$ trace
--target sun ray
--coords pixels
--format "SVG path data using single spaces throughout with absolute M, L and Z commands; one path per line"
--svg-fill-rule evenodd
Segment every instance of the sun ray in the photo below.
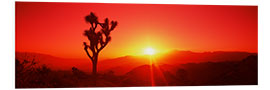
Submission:
M 151 62 L 152 60 L 152 63 L 156 69 L 159 74 L 161 75 L 162 79 L 165 83 L 166 87 L 168 84 L 168 83 L 165 77 L 163 72 L 160 68 L 158 64 L 156 62 L 155 58 L 152 58 Z
M 151 55 L 149 57 L 150 71 L 151 86 L 155 86 L 156 85 L 154 71 L 153 69 L 155 68 L 156 72 L 160 75 L 163 82 L 165 82 L 166 87 L 168 84 L 168 83 L 162 71 L 158 65 L 155 60 L 155 57 Z
M 150 63 L 150 74 L 151 82 L 151 86 L 155 86 L 155 83 L 153 69 L 153 65 L 152 56 L 149 56 L 150 61 L 149 59 Z

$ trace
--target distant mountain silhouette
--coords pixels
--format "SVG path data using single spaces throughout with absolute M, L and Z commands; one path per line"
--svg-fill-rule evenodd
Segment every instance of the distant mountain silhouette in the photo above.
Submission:
M 104 60 L 99 62 L 99 66 L 98 69 L 102 71 L 112 71 L 117 75 L 123 75 L 134 68 L 141 65 L 149 64 L 148 59 L 143 57 L 126 56 L 125 56 L 123 57 L 116 58 L 114 59 L 110 59 Z
M 253 55 L 257 55 L 257 53 L 240 52 L 236 52 L 228 51 L 227 52 L 223 51 L 207 52 L 200 52 L 202 53 L 187 51 L 179 51 L 175 50 L 163 55 L 163 57 L 157 58 L 158 62 L 163 64 L 180 63 L 182 64 L 187 63 L 192 63 L 207 62 L 211 61 L 212 62 L 229 61 L 239 61 L 247 57 L 248 56 Z
M 240 61 L 236 61 L 214 62 L 210 62 L 194 63 L 182 64 L 175 66 L 173 68 L 178 70 L 172 71 L 166 71 L 168 67 L 172 67 L 171 65 L 162 65 L 158 68 L 154 65 L 153 69 L 155 80 L 156 85 L 161 86 L 166 85 L 175 86 L 179 86 L 207 85 L 257 85 L 257 74 L 258 76 L 257 69 L 258 71 L 257 64 L 257 56 L 255 55 L 251 55 Z M 144 86 L 151 86 L 150 75 L 151 77 L 150 70 L 150 65 L 143 65 L 135 68 L 130 71 L 124 75 L 123 85 Z M 160 71 L 163 73 L 156 73 Z
M 86 72 L 90 72 L 90 68 L 89 68 L 91 64 L 90 62 L 89 64 L 89 60 L 85 59 L 75 59 L 61 58 L 50 55 L 38 53 L 28 52 L 16 52 L 15 55 L 16 57 L 15 58 L 22 61 L 23 60 L 34 60 L 41 65 L 43 64 L 52 69 L 53 70 L 68 70 L 72 68 L 74 66 Z
M 211 85 L 258 85 L 258 59 L 257 54 L 252 53 L 240 52 L 219 52 L 197 53 L 186 51 L 174 51 L 158 57 L 160 59 L 156 59 L 158 64 L 149 65 L 149 57 L 132 56 L 128 56 L 111 59 L 103 60 L 99 62 L 99 77 L 96 77 L 101 81 L 98 81 L 96 85 L 94 85 L 93 79 L 94 77 L 90 74 L 91 68 L 88 64 L 92 64 L 86 59 L 85 60 L 75 59 L 67 59 L 55 57 L 50 55 L 35 53 L 30 53 L 16 52 L 16 87 L 90 87 L 97 86 L 101 87 L 106 86 L 112 87 L 117 86 L 149 86 L 153 85 L 158 86 L 188 86 Z M 42 66 L 35 69 L 29 68 L 23 63 L 34 59 L 39 65 L 45 64 L 45 66 Z M 201 59 L 197 58 L 200 57 Z M 223 57 L 225 58 L 218 58 Z
M 217 52 L 204 52 L 200 53 L 188 51 L 179 51 L 175 50 L 164 54 L 160 56 L 156 56 L 155 60 L 160 67 L 167 65 L 171 67 L 173 67 L 176 65 L 190 63 L 211 62 L 233 61 L 239 61 L 250 55 L 256 55 L 256 53 L 240 52 L 225 52 L 221 51 Z M 75 59 L 61 58 L 49 55 L 37 53 L 21 52 L 16 52 L 16 57 L 20 60 L 30 60 L 34 59 L 41 64 L 45 64 L 46 65 L 50 68 L 57 70 L 68 70 L 72 68 L 74 66 L 85 72 L 89 73 L 91 70 L 91 64 L 88 59 Z M 149 64 L 149 58 L 145 56 L 123 56 L 125 57 L 120 57 L 112 59 L 108 59 L 99 61 L 98 69 L 99 73 L 104 73 L 108 72 L 113 71 L 115 75 L 123 75 L 128 72 L 134 68 L 142 65 Z M 176 70 L 168 67 L 164 67 L 164 70 L 168 70 L 171 72 L 175 73 Z
M 231 71 L 227 72 L 221 77 L 217 80 L 215 81 L 218 81 L 213 83 L 217 84 L 222 85 L 226 84 L 235 85 L 241 84 L 244 85 L 257 85 L 258 79 L 258 57 L 256 55 L 253 55 L 249 56 L 237 64 Z
M 176 65 L 190 63 L 213 62 L 234 61 L 240 61 L 245 58 L 251 55 L 257 55 L 256 53 L 240 52 L 225 52 L 221 51 L 215 52 L 204 52 L 200 53 L 188 51 L 179 51 L 175 50 L 175 51 L 170 52 L 160 56 L 156 56 L 159 58 L 155 58 L 155 62 L 157 62 L 157 64 L 161 66 L 166 65 Z M 99 68 L 101 68 L 104 66 L 106 66 L 107 67 L 102 69 L 104 70 L 108 70 L 113 71 L 118 75 L 122 75 L 127 72 L 131 70 L 133 68 L 140 66 L 140 65 L 149 64 L 149 58 L 145 57 L 139 57 L 129 56 L 125 56 L 127 57 L 123 57 L 112 59 L 105 60 L 98 62 L 101 63 Z

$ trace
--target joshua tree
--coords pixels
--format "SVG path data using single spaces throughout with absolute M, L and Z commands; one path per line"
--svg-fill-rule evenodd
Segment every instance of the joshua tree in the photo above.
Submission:
M 98 18 L 92 11 L 89 16 L 88 14 L 85 18 L 86 22 L 90 24 L 90 26 L 89 30 L 85 30 L 84 33 L 84 35 L 88 38 L 89 42 L 89 44 L 88 44 L 85 42 L 83 42 L 84 46 L 84 49 L 90 59 L 91 59 L 93 67 L 92 70 L 92 74 L 95 75 L 96 75 L 97 71 L 97 68 L 98 56 L 101 50 L 111 41 L 111 37 L 110 35 L 111 31 L 113 31 L 117 25 L 117 21 L 112 21 L 110 22 L 108 18 L 105 19 L 103 23 L 102 23 L 98 21 Z M 100 30 L 96 30 L 99 26 L 100 28 Z M 91 51 L 91 53 L 88 52 Z

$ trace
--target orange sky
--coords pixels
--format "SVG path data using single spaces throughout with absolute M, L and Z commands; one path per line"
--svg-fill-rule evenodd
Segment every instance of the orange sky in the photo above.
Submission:
M 228 6 L 206 5 L 177 5 L 125 4 L 108 4 L 86 3 L 46 3 L 16 2 L 15 13 L 16 23 L 16 51 L 27 52 L 35 52 L 53 55 L 55 56 L 69 58 L 88 58 L 83 49 L 83 42 L 88 40 L 83 34 L 84 30 L 89 28 L 88 24 L 85 22 L 84 17 L 92 11 L 98 16 L 100 21 L 107 17 L 111 20 L 115 20 L 119 22 L 118 26 L 116 28 L 112 33 L 112 40 L 101 53 L 100 58 L 106 58 L 117 57 L 127 55 L 139 55 L 143 54 L 143 48 L 152 47 L 156 49 L 160 52 L 176 49 L 181 50 L 187 50 L 199 52 L 206 51 L 238 51 L 257 52 L 257 22 L 257 6 Z

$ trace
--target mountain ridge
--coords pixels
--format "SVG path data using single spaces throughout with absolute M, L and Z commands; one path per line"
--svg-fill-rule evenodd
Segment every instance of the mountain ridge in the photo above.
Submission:
M 241 52 L 230 52 L 226 51 L 206 52 L 201 52 L 201 53 L 189 51 L 183 51 L 175 50 L 170 52 L 163 54 L 165 55 L 155 56 L 158 57 L 154 60 L 156 64 L 162 65 L 165 64 L 171 65 L 172 64 L 194 63 L 205 62 L 217 62 L 229 60 L 235 61 L 244 59 L 247 56 L 256 54 L 257 53 Z M 48 65 L 51 68 L 58 70 L 68 70 L 72 68 L 72 67 L 76 67 L 84 71 L 89 73 L 91 72 L 92 64 L 90 60 L 88 59 L 69 59 L 57 57 L 50 55 L 38 53 L 28 52 L 16 52 L 16 59 L 23 60 L 33 60 L 33 58 L 35 58 L 42 64 Z M 114 74 L 122 75 L 134 68 L 141 65 L 149 64 L 149 58 L 146 57 L 148 56 L 132 56 L 128 55 L 130 56 L 126 56 L 109 59 L 104 60 L 100 60 L 98 63 L 98 68 L 99 72 L 103 73 L 105 72 L 112 71 L 116 73 Z

